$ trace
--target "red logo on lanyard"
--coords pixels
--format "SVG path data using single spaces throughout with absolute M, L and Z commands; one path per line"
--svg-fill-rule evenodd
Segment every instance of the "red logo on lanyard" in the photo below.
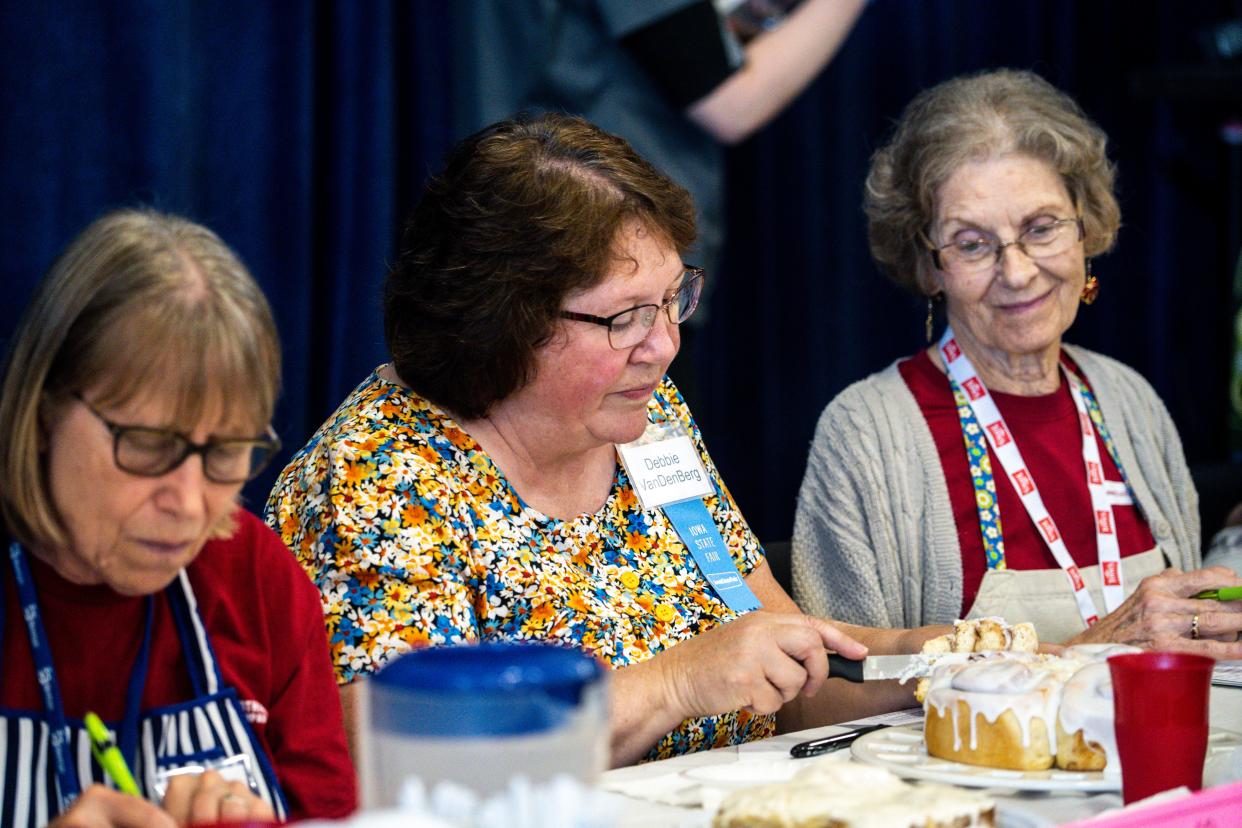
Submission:
M 982 384 L 977 377 L 972 377 L 967 379 L 963 386 L 964 389 L 971 400 L 977 400 L 984 396 L 986 392 Z
M 1055 543 L 1060 537 L 1051 516 L 1046 516 L 1038 521 L 1038 525 L 1046 540 L 1050 544 Z M 1077 570 L 1074 567 L 1073 571 L 1076 577 Z
M 1110 511 L 1100 510 L 1096 512 L 1097 531 L 1101 534 L 1113 534 L 1112 515 Z
M 1098 622 L 1098 616 L 1093 614 L 1086 619 L 1086 624 L 1089 628 Z
M 997 421 L 986 426 L 986 429 L 991 437 L 994 445 L 997 449 L 1011 442 L 1011 438 L 1003 422 Z
M 1103 580 L 1105 585 L 1110 586 L 1120 586 L 1119 566 L 1117 561 L 1107 561 L 1102 563 Z
M 957 345 L 955 339 L 951 339 L 944 345 L 943 352 L 948 362 L 954 362 L 961 354 L 960 348 Z
M 1087 465 L 1088 480 L 1091 485 L 1102 485 L 1103 481 L 1102 472 L 1100 465 L 1088 460 Z
M 1071 566 L 1066 570 L 1072 582 L 1074 591 L 1076 592 L 1082 590 L 1084 587 L 1084 582 L 1077 566 Z
M 1084 436 L 1093 436 L 1093 428 L 1091 419 L 1087 413 L 1080 412 L 1079 416 Z
M 1013 481 L 1020 495 L 1024 496 L 1031 493 L 1034 489 L 1034 484 L 1028 471 L 1024 468 L 1016 471 L 1013 475 Z

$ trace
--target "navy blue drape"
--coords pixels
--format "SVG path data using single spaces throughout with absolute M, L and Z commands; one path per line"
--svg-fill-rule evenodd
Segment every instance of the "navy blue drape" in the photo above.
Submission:
M 921 347 L 923 305 L 884 282 L 869 263 L 859 202 L 867 159 L 915 91 L 957 73 L 1002 65 L 1033 68 L 1072 93 L 1108 132 L 1121 173 L 1124 226 L 1117 251 L 1097 263 L 1103 298 L 1082 313 L 1070 339 L 1124 359 L 1147 375 L 1168 403 L 1194 460 L 1224 457 L 1229 296 L 1223 224 L 1225 154 L 1216 137 L 1221 111 L 1135 95 L 1130 79 L 1135 70 L 1195 58 L 1195 30 L 1239 11 L 1237 2 L 1181 3 L 949 0 L 877 0 L 824 76 L 769 130 L 729 154 L 730 237 L 701 361 L 702 393 L 696 412 L 726 480 L 762 537 L 787 537 L 814 419 L 843 386 Z M 80 2 L 6 4 L 0 10 L 0 210 L 0 340 L 7 340 L 37 278 L 72 235 L 108 207 L 143 202 L 205 222 L 237 249 L 270 296 L 285 345 L 285 392 L 275 420 L 290 452 L 301 446 L 347 391 L 384 358 L 378 294 L 401 220 L 451 140 L 453 63 L 443 2 Z M 272 475 L 247 489 L 251 505 L 260 507 Z
M 353 385 L 385 357 L 378 306 L 383 276 L 400 225 L 427 170 L 450 143 L 441 3 L 207 3 L 118 1 L 7 5 L 0 12 L 0 189 L 2 201 L 0 335 L 6 342 L 35 283 L 57 252 L 89 221 L 112 206 L 143 204 L 186 215 L 211 227 L 236 249 L 265 289 L 274 309 L 285 351 L 284 394 L 274 421 L 290 452 L 300 446 Z M 247 489 L 248 503 L 260 510 L 277 467 Z

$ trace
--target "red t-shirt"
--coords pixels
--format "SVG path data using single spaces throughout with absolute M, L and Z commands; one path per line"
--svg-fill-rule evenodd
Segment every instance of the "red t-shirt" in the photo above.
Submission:
M 187 572 L 226 686 L 235 687 L 258 741 L 271 760 L 287 800 L 291 818 L 342 817 L 356 809 L 356 777 L 347 750 L 338 692 L 329 656 L 319 594 L 277 535 L 251 513 L 238 509 L 237 530 L 228 540 L 209 541 Z M 78 586 L 66 581 L 40 560 L 28 554 L 45 631 L 50 644 L 66 715 L 80 719 L 88 709 L 113 722 L 123 718 L 126 685 L 138 653 L 144 624 L 144 598 L 124 597 L 105 586 Z M 0 562 L 0 579 L 4 592 L 4 632 L 0 647 L 3 660 L 0 708 L 41 711 L 43 707 L 11 566 L 6 555 Z M 194 693 L 169 602 L 163 592 L 156 595 L 150 660 L 142 707 L 147 709 L 189 700 Z
M 991 392 L 994 399 L 1076 564 L 1082 567 L 1098 564 L 1094 517 L 1085 475 L 1077 410 L 1066 382 L 1051 394 L 1030 397 Z M 963 582 L 963 617 L 972 606 L 987 567 L 974 490 L 956 405 L 947 377 L 935 366 L 925 350 L 897 366 L 920 408 L 932 434 L 944 472 L 962 554 Z M 1018 571 L 1059 567 L 989 445 L 1007 567 Z M 1137 507 L 1113 505 L 1121 557 L 1137 554 L 1155 547 L 1155 540 Z M 1097 440 L 1106 480 L 1119 482 L 1122 477 L 1097 431 Z M 1064 355 L 1063 364 L 1086 382 L 1077 367 Z

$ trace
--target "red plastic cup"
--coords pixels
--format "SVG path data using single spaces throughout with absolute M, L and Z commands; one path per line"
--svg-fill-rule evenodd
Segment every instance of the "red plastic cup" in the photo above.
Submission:
M 1182 785 L 1193 790 L 1200 790 L 1208 737 L 1210 683 L 1215 660 L 1197 655 L 1153 652 L 1115 656 L 1108 659 L 1112 679 L 1117 745 L 1121 762 L 1123 800 L 1127 804 Z

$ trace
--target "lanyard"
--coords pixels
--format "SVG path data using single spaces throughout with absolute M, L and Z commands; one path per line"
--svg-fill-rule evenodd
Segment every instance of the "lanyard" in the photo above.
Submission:
M 23 617 L 26 623 L 32 655 L 48 721 L 57 782 L 57 792 L 61 813 L 67 811 L 81 792 L 79 779 L 69 756 L 70 729 L 66 719 L 49 643 L 42 622 L 32 575 L 24 549 L 15 541 L 10 544 L 9 554 L 16 581 Z M 153 600 L 149 595 L 146 600 L 146 619 L 143 642 L 138 658 L 130 677 L 126 698 L 125 717 L 120 730 L 120 748 L 127 762 L 133 767 L 137 754 L 139 708 L 147 671 L 153 622 Z
M 1038 487 L 994 401 L 948 327 L 938 345 L 954 390 L 969 455 L 989 567 L 1001 569 L 1004 565 L 1003 543 L 993 542 L 1000 540 L 1000 526 L 990 463 L 982 441 L 986 439 L 1047 546 L 1069 581 L 1081 616 L 1088 628 L 1098 621 L 1098 611 L 1081 575 L 1040 495 Z M 1106 609 L 1111 612 L 1125 599 L 1114 513 L 1106 488 L 1096 435 L 1096 423 L 1103 424 L 1094 398 L 1077 377 L 1065 372 L 1078 415 L 1086 480 L 1092 505 L 1097 550 Z M 990 492 L 979 493 L 979 481 L 993 483 Z M 985 516 L 985 507 L 996 520 L 991 527 Z M 1116 462 L 1115 450 L 1106 436 L 1105 441 Z M 968 408 L 973 424 L 963 417 Z

